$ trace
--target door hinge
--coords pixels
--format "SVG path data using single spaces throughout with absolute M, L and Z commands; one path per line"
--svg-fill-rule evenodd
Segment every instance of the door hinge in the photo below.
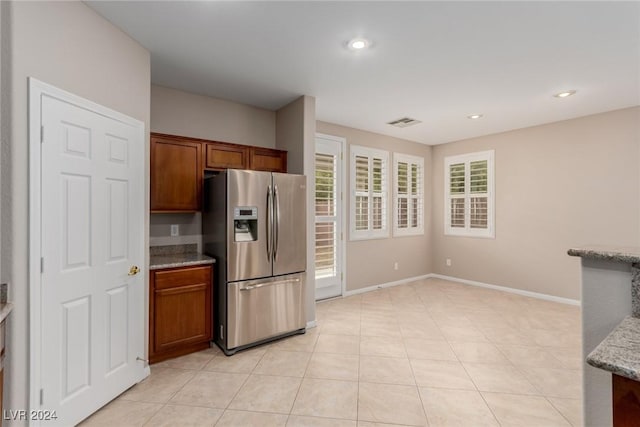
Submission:
M 341 282 L 343 279 L 343 271 L 342 273 L 341 271 L 340 276 Z
M 40 265 L 41 273 L 45 272 L 44 271 L 44 259 L 42 256 L 40 260 Z
M 44 394 L 44 390 L 42 389 L 40 389 L 39 397 L 40 399 L 40 405 L 43 405 L 44 397 L 43 398 Z
M 44 141 L 44 127 L 45 126 L 41 125 L 40 130 L 40 142 L 43 143 Z
M 343 160 L 343 153 L 341 150 L 340 155 L 340 159 Z
M 224 339 L 224 330 L 223 325 L 220 325 L 220 338 L 223 339 Z
M 340 236 L 341 242 L 343 239 L 343 231 L 342 233 L 341 231 Z

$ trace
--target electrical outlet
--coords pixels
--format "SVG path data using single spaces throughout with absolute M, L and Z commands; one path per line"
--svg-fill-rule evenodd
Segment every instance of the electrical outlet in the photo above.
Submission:
M 171 227 L 170 235 L 173 236 L 178 236 L 179 234 L 179 224 L 172 224 Z
M 451 266 L 452 264 L 452 263 L 451 259 L 447 258 L 446 261 L 446 266 Z
M 399 265 L 398 262 L 394 262 L 394 270 L 398 270 L 399 269 Z

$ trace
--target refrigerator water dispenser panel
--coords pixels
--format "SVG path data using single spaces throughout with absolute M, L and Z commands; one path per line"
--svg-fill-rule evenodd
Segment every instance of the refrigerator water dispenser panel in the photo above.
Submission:
M 258 238 L 258 214 L 257 207 L 253 206 L 249 207 L 234 207 L 234 242 L 245 242 L 256 241 Z

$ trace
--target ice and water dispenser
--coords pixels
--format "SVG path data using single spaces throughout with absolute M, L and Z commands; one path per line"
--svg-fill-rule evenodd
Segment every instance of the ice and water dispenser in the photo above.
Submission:
M 243 242 L 256 241 L 258 238 L 258 214 L 257 207 L 253 206 L 234 207 L 234 241 L 239 242 Z

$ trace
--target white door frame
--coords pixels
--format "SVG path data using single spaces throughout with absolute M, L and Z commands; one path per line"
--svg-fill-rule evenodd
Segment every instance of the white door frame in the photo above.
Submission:
M 42 96 L 46 95 L 61 101 L 78 105 L 102 115 L 125 123 L 137 129 L 140 133 L 140 137 L 144 142 L 145 136 L 145 128 L 144 123 L 120 113 L 30 77 L 28 81 L 29 85 L 28 125 L 29 157 L 29 309 L 29 410 L 40 408 L 41 370 L 41 357 L 42 353 L 41 342 L 41 248 L 41 150 Z M 147 268 L 142 268 L 143 283 L 148 283 L 148 277 Z M 132 225 L 144 230 L 144 216 L 138 224 Z M 41 425 L 39 420 L 30 420 L 29 425 Z M 145 376 L 150 373 L 148 364 L 145 368 Z
M 340 163 L 341 161 L 341 182 L 340 186 L 341 198 L 340 202 L 341 206 L 340 213 L 342 217 L 340 222 L 341 229 L 339 231 L 343 237 L 338 244 L 340 246 L 341 254 L 341 258 L 340 260 L 342 268 L 341 289 L 341 297 L 344 297 L 346 292 L 347 270 L 346 244 L 347 240 L 345 223 L 347 220 L 347 211 L 346 209 L 348 200 L 347 183 L 347 163 L 345 156 L 347 145 L 346 138 L 320 133 L 316 133 L 315 137 L 326 139 L 340 143 L 341 155 Z M 315 225 L 315 211 L 314 213 L 314 227 Z M 314 153 L 315 151 L 315 140 L 314 142 Z

